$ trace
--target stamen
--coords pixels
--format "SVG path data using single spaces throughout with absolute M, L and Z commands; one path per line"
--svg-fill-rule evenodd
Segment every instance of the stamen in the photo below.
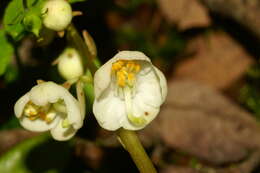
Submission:
M 52 122 L 55 118 L 56 117 L 56 113 L 53 111 L 49 112 L 45 117 L 45 120 L 48 124 Z
M 133 86 L 135 80 L 135 76 L 134 73 L 128 73 L 127 77 L 128 83 L 130 86 Z
M 38 116 L 40 119 L 45 121 L 46 119 L 46 113 L 44 112 L 40 112 L 39 111 Z
M 122 88 L 126 87 L 126 84 L 131 87 L 133 87 L 135 82 L 135 76 L 140 70 L 141 66 L 137 63 L 133 61 L 124 60 L 120 60 L 112 64 L 112 71 L 116 76 L 117 85 Z
M 53 104 L 53 107 L 56 111 L 60 112 L 65 113 L 67 112 L 65 104 L 63 100 L 59 100 L 59 101 Z
M 127 63 L 126 68 L 130 71 L 132 71 L 135 67 L 135 63 L 131 61 Z
M 114 63 L 113 63 L 112 67 L 112 71 L 117 71 L 121 69 L 123 67 L 124 63 L 122 60 L 120 60 L 118 61 Z
M 139 72 L 141 68 L 140 65 L 136 64 L 138 65 L 135 65 L 134 69 L 136 74 L 137 73 Z
M 30 102 L 25 106 L 24 113 L 24 115 L 28 117 L 34 116 L 38 114 L 38 111 L 39 107 Z
M 116 79 L 116 84 L 118 85 L 117 92 L 118 90 L 118 95 L 123 97 L 125 101 L 125 106 L 128 119 L 133 125 L 137 126 L 141 126 L 145 124 L 146 124 L 146 120 L 144 116 L 137 116 L 133 115 L 132 100 L 132 94 L 134 94 L 136 77 L 135 75 L 140 71 L 141 67 L 139 64 L 133 61 L 124 60 L 120 60 L 112 64 L 112 75 L 115 75 Z M 63 124 L 66 124 L 65 119 Z
M 121 70 L 117 72 L 117 83 L 120 87 L 124 87 L 125 85 L 126 75 L 125 77 L 124 71 Z
M 42 107 L 38 106 L 31 102 L 28 102 L 24 110 L 24 114 L 29 120 L 33 121 L 39 118 L 47 123 L 50 123 L 55 118 L 56 114 L 52 111 L 50 111 L 51 104 L 48 104 Z

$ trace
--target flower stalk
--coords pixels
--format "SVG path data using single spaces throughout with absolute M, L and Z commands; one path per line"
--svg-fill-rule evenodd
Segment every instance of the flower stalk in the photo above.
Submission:
M 73 24 L 70 24 L 67 29 L 67 39 L 70 43 L 72 45 L 77 49 L 83 58 L 82 57 L 83 63 L 85 68 L 88 68 L 91 72 L 93 75 L 97 69 L 97 68 L 94 62 L 95 60 L 92 54 L 82 38 Z
M 76 90 L 77 96 L 79 103 L 80 110 L 82 115 L 85 115 L 86 114 L 85 97 L 83 87 L 84 84 L 83 83 L 81 80 L 78 80 L 76 84 Z
M 117 134 L 124 146 L 124 147 L 129 153 L 140 172 L 141 173 L 157 173 L 157 172 L 150 159 L 145 151 L 136 134 L 134 131 L 127 130 L 122 128 L 121 127 L 118 131 L 117 129 Z

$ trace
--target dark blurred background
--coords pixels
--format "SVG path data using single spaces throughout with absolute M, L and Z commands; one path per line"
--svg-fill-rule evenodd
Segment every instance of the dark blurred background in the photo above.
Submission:
M 151 58 L 154 64 L 164 72 L 168 79 L 169 95 L 158 117 L 153 123 L 139 133 L 140 137 L 153 161 L 160 172 L 165 173 L 248 173 L 259 171 L 260 153 L 260 135 L 259 130 L 260 108 L 260 68 L 259 64 L 260 50 L 260 0 L 254 0 L 93 0 L 74 4 L 72 9 L 82 11 L 84 15 L 73 18 L 73 22 L 79 31 L 86 29 L 95 40 L 100 60 L 103 64 L 120 50 L 136 50 L 141 51 Z M 19 55 L 20 59 L 14 57 L 5 75 L 0 77 L 0 154 L 6 152 L 19 142 L 38 134 L 22 130 L 13 112 L 13 106 L 16 100 L 34 85 L 37 79 L 54 80 L 60 83 L 64 81 L 58 76 L 56 67 L 50 65 L 67 44 L 65 38 L 55 37 L 51 43 L 43 46 L 38 44 L 33 36 L 29 36 L 18 43 L 16 55 Z M 99 128 L 89 110 L 85 125 L 80 131 L 76 140 L 76 147 L 71 147 L 66 165 L 61 172 L 76 172 L 80 173 L 99 172 L 138 172 L 128 154 L 121 148 L 114 135 Z M 0 9 L 0 15 L 2 16 L 8 1 L 1 0 Z M 60 145 L 52 141 L 50 148 Z M 34 168 L 30 168 L 31 172 L 39 172 Z M 48 169 L 40 171 L 44 173 Z

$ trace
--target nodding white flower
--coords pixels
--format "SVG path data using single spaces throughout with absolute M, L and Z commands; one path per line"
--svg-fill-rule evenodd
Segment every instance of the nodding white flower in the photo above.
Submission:
M 58 62 L 58 70 L 62 77 L 66 79 L 67 80 L 75 79 L 83 75 L 84 71 L 83 64 L 81 58 L 79 54 L 75 48 L 66 48 L 58 58 L 57 60 Z
M 47 29 L 48 28 L 52 30 L 59 31 L 65 30 L 64 29 L 71 23 L 72 17 L 72 10 L 70 4 L 65 0 L 48 0 L 44 5 L 42 9 L 43 19 L 43 23 Z
M 41 132 L 50 130 L 50 132 L 54 139 L 62 141 L 70 139 L 83 124 L 84 115 L 81 114 L 78 101 L 63 87 L 52 82 L 44 82 L 35 86 L 18 100 L 15 105 L 14 108 L 15 115 L 19 118 L 20 124 L 26 129 L 32 131 Z
M 130 130 L 138 130 L 143 128 L 155 118 L 159 111 L 161 105 L 164 101 L 167 93 L 167 83 L 163 73 L 154 66 L 152 64 L 149 58 L 141 52 L 135 51 L 122 51 L 118 53 L 110 60 L 97 70 L 94 76 L 95 99 L 93 109 L 94 114 L 97 120 L 102 127 L 108 130 L 116 130 L 121 127 Z

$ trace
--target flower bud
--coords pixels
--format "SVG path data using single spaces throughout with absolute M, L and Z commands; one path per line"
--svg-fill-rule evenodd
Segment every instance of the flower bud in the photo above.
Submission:
M 61 31 L 65 29 L 70 23 L 72 19 L 72 10 L 70 5 L 67 1 L 63 0 L 48 0 L 44 5 L 43 9 L 42 7 L 43 20 L 43 24 L 48 28 L 57 31 Z
M 83 64 L 80 56 L 76 49 L 72 48 L 66 48 L 63 53 L 59 56 L 58 61 L 58 70 L 61 76 L 67 80 L 74 79 L 79 77 L 84 74 Z

